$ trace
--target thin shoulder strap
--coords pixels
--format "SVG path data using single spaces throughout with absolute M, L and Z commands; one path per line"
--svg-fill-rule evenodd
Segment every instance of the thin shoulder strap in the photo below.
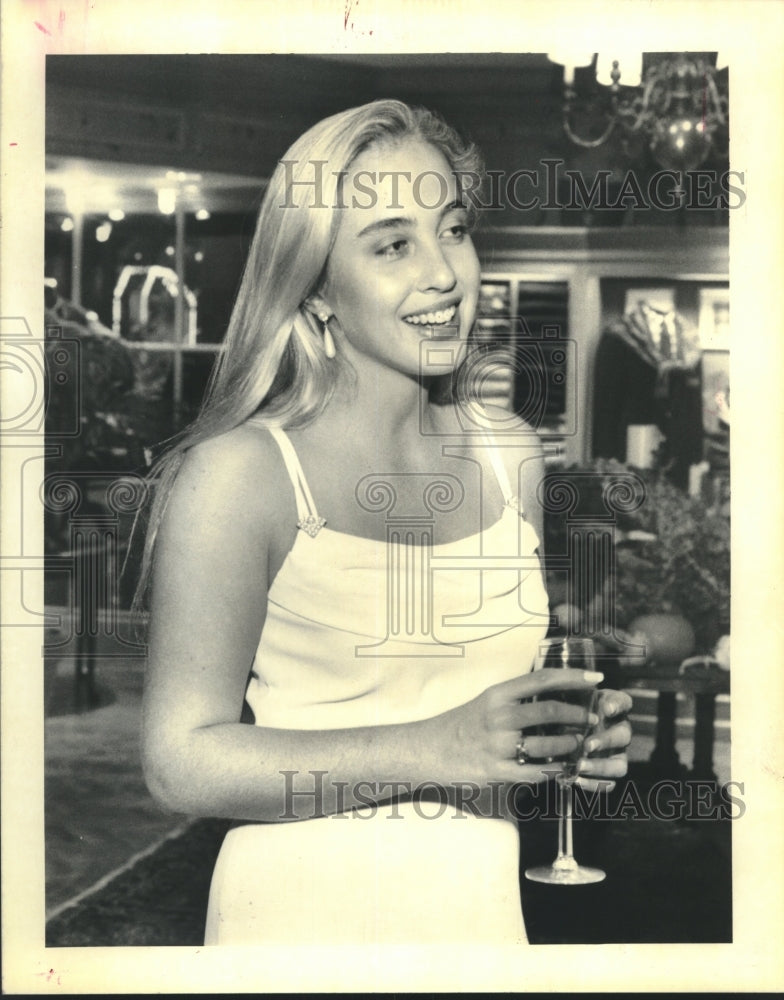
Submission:
M 298 518 L 300 522 L 312 523 L 319 520 L 315 504 L 297 454 L 289 437 L 282 428 L 268 425 L 267 428 L 279 447 L 289 476 L 294 489 L 296 501 Z
M 488 451 L 492 467 L 504 500 L 505 505 L 515 506 L 523 513 L 519 503 L 519 499 L 512 488 L 506 468 L 502 460 L 494 436 L 487 430 L 483 430 L 483 435 Z

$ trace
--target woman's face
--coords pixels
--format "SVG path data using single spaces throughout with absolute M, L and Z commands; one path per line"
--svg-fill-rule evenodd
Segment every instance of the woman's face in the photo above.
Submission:
M 330 328 L 354 367 L 380 364 L 409 375 L 440 374 L 456 367 L 475 317 L 478 298 L 480 267 L 468 230 L 469 217 L 447 159 L 433 146 L 414 138 L 394 144 L 384 143 L 370 148 L 357 158 L 345 179 L 339 228 L 327 266 L 326 281 L 320 297 L 335 318 Z M 428 342 L 438 346 L 437 351 L 422 350 Z

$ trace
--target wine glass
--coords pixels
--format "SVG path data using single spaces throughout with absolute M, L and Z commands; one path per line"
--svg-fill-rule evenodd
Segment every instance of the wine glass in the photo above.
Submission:
M 558 792 L 558 854 L 551 865 L 529 868 L 524 872 L 527 879 L 538 882 L 561 885 L 581 885 L 599 882 L 605 878 L 605 872 L 600 869 L 578 865 L 573 853 L 573 786 L 577 776 L 578 765 L 583 753 L 583 742 L 594 727 L 587 719 L 583 724 L 559 724 L 557 733 L 579 736 L 575 749 L 563 760 L 564 771 L 556 776 Z M 592 640 L 568 636 L 546 640 L 540 645 L 534 669 L 544 668 L 594 670 L 594 649 Z M 549 692 L 545 698 L 578 705 L 598 717 L 599 691 L 595 687 L 579 690 Z M 553 727 L 549 727 L 549 734 L 553 735 Z

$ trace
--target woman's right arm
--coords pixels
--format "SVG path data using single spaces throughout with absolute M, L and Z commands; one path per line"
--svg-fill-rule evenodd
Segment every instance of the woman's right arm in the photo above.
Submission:
M 265 618 L 271 564 L 292 543 L 292 499 L 276 485 L 283 473 L 271 439 L 252 430 L 241 428 L 189 450 L 177 478 L 159 532 L 155 558 L 142 743 L 145 774 L 152 794 L 165 807 L 188 814 L 268 821 L 309 817 L 391 797 L 393 781 L 411 789 L 430 781 L 438 784 L 537 781 L 544 777 L 536 765 L 519 766 L 514 759 L 521 728 L 545 722 L 544 712 L 556 712 L 556 722 L 580 710 L 553 702 L 520 705 L 520 700 L 564 684 L 585 685 L 579 674 L 565 679 L 563 671 L 541 671 L 492 687 L 472 701 L 431 719 L 402 724 L 319 731 L 265 728 L 240 722 L 244 693 Z M 556 744 L 531 736 L 538 743 L 541 757 L 559 752 Z M 313 771 L 322 772 L 323 801 L 315 803 Z

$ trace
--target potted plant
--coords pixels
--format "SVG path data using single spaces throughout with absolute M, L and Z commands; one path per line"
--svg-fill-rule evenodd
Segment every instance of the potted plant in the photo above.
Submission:
M 727 502 L 708 502 L 700 496 L 691 496 L 669 481 L 663 471 L 631 469 L 616 460 L 601 460 L 563 472 L 578 472 L 585 483 L 585 472 L 591 473 L 592 504 L 600 504 L 602 495 L 616 483 L 625 481 L 631 471 L 643 482 L 643 501 L 637 508 L 619 515 L 615 535 L 614 568 L 597 592 L 582 595 L 580 612 L 591 611 L 590 620 L 597 620 L 597 601 L 607 610 L 612 609 L 616 629 L 644 638 L 648 658 L 679 662 L 694 652 L 709 654 L 729 631 L 730 603 L 730 522 Z M 563 530 L 563 524 L 550 518 L 550 533 Z

